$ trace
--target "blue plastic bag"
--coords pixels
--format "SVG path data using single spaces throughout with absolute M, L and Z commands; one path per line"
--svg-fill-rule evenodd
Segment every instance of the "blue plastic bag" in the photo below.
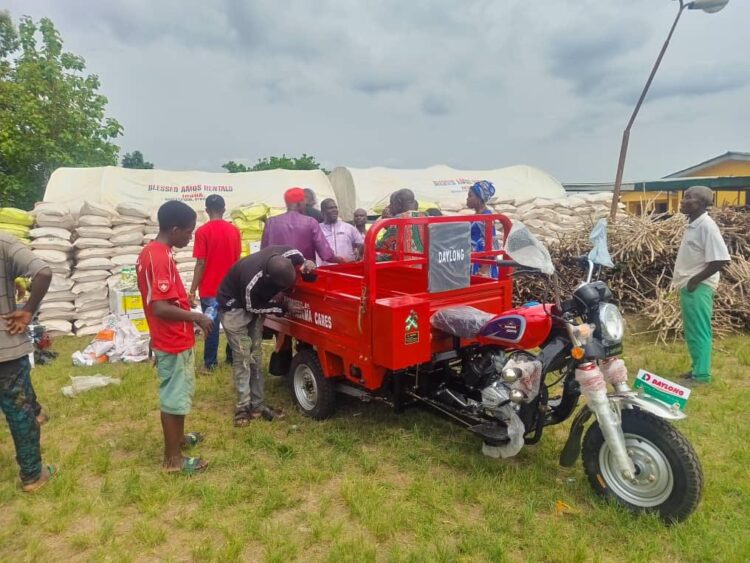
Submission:
M 588 256 L 590 260 L 596 264 L 611 268 L 614 267 L 608 248 L 607 235 L 607 219 L 603 218 L 598 220 L 589 237 L 589 241 L 591 242 L 593 247 Z

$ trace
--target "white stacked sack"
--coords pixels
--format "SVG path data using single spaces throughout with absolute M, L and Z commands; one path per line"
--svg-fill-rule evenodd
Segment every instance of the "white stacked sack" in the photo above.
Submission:
M 39 320 L 52 335 L 69 335 L 73 333 L 74 307 L 75 296 L 71 290 L 74 282 L 70 279 L 72 264 L 72 254 L 73 250 L 71 229 L 73 220 L 66 206 L 44 203 L 37 206 L 34 212 L 36 225 L 30 232 L 32 252 L 47 263 L 53 271 L 53 277 L 47 294 L 40 305 Z
M 108 281 L 110 289 L 118 282 L 120 272 L 125 268 L 135 267 L 138 257 L 145 243 L 145 233 L 150 220 L 150 212 L 135 204 L 123 203 L 116 207 L 116 213 L 113 218 L 113 236 L 111 240 L 114 246 L 112 276 Z
M 174 256 L 178 271 L 181 277 L 186 290 L 189 291 L 190 287 L 192 283 L 196 260 L 193 256 L 193 241 L 191 241 L 189 245 L 182 249 L 173 248 Z
M 67 207 L 61 204 L 47 203 L 42 203 L 37 205 L 32 213 L 35 217 L 35 228 L 28 234 L 32 239 L 32 250 L 49 265 L 54 273 L 64 277 L 70 276 L 72 267 L 72 248 L 71 243 L 74 220 Z
M 111 240 L 113 236 L 112 219 L 114 211 L 102 204 L 85 202 L 81 208 L 76 229 L 76 238 L 74 242 L 76 262 L 72 276 L 74 283 L 72 291 L 75 295 L 75 329 L 77 335 L 85 335 L 98 332 L 102 319 L 109 314 L 109 297 L 107 281 L 114 266 L 112 259 L 115 249 Z
M 52 336 L 73 335 L 73 321 L 75 315 L 74 306 L 75 295 L 71 292 L 74 282 L 68 277 L 63 277 L 58 274 L 54 274 L 48 292 L 40 306 L 39 321 Z
M 555 244 L 563 235 L 583 229 L 588 232 L 591 228 L 591 224 L 600 218 L 609 216 L 612 193 L 588 193 L 572 195 L 555 199 L 536 198 L 531 200 L 507 199 L 496 197 L 490 200 L 489 207 L 496 212 L 504 214 L 514 220 L 520 220 L 545 244 Z M 620 213 L 625 207 L 620 203 Z M 465 213 L 466 209 L 458 212 Z
M 157 216 L 158 208 L 150 214 L 146 224 L 144 227 L 144 245 L 153 240 L 157 237 L 159 231 L 158 220 Z
M 100 204 L 85 203 L 82 208 L 78 226 L 79 233 L 76 270 L 73 276 L 76 282 L 73 291 L 77 293 L 75 331 L 80 335 L 95 334 L 101 328 L 101 320 L 110 313 L 109 291 L 120 279 L 119 273 L 125 268 L 134 267 L 144 244 L 146 229 L 153 230 L 150 225 L 151 221 L 149 212 L 134 204 L 124 203 L 112 209 Z

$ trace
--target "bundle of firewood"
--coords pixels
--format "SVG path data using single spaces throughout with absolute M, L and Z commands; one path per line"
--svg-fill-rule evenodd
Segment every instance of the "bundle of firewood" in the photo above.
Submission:
M 651 215 L 643 216 L 619 216 L 615 223 L 608 226 L 609 247 L 615 268 L 602 270 L 602 278 L 608 282 L 623 311 L 643 318 L 647 331 L 659 342 L 682 337 L 682 326 L 678 295 L 671 287 L 673 266 L 687 220 L 680 214 L 669 217 Z M 732 257 L 731 265 L 723 272 L 715 302 L 714 315 L 715 332 L 720 335 L 750 329 L 750 213 L 725 209 L 711 213 L 721 230 Z M 563 291 L 571 291 L 583 278 L 584 274 L 572 258 L 586 254 L 592 249 L 588 237 L 593 224 L 586 224 L 577 232 L 565 234 L 549 245 Z M 538 300 L 548 293 L 546 280 L 528 277 L 519 277 L 515 285 L 516 297 L 519 301 Z

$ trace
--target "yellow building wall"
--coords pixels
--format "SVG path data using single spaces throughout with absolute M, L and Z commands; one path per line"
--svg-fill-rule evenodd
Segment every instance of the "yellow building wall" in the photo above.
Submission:
M 691 173 L 689 176 L 680 176 L 683 177 L 694 177 L 717 176 L 750 176 L 750 161 L 728 161 L 711 166 L 708 166 Z
M 621 202 L 625 204 L 626 208 L 629 213 L 639 215 L 645 212 L 653 212 L 657 213 L 666 212 L 675 212 L 679 211 L 679 203 L 681 194 L 678 192 L 623 192 L 621 195 Z
M 621 195 L 621 200 L 626 206 L 628 213 L 639 215 L 647 211 L 659 213 L 662 212 L 678 212 L 682 194 L 681 190 L 676 192 L 626 192 Z M 742 206 L 746 205 L 745 191 L 719 191 L 715 193 L 715 204 L 717 207 L 736 206 Z
M 676 192 L 623 192 L 620 199 L 626 206 L 628 212 L 635 214 L 662 209 L 667 212 L 678 212 L 682 194 L 681 190 Z M 714 165 L 704 167 L 693 172 L 688 176 L 680 177 L 695 177 L 750 176 L 750 161 L 728 161 Z M 747 204 L 745 191 L 716 191 L 715 202 L 716 207 L 733 206 L 743 206 Z
M 746 193 L 739 191 L 723 191 L 721 192 L 717 192 L 716 197 L 716 204 L 718 207 L 733 206 L 746 206 Z
M 691 177 L 750 176 L 750 161 L 728 161 L 717 164 L 701 168 L 684 177 Z M 728 206 L 743 206 L 747 204 L 745 193 L 744 191 L 720 191 L 717 195 L 715 204 L 719 207 Z

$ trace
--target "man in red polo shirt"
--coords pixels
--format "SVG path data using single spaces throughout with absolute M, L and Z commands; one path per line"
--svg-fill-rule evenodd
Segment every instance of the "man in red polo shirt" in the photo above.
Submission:
M 212 194 L 206 198 L 206 211 L 210 220 L 196 231 L 193 255 L 197 260 L 189 296 L 191 304 L 195 303 L 197 290 L 199 289 L 201 310 L 205 312 L 209 307 L 216 307 L 217 303 L 216 298 L 219 285 L 230 269 L 240 259 L 241 249 L 241 236 L 239 230 L 231 223 L 223 219 L 225 211 L 225 201 L 220 195 Z M 203 359 L 205 372 L 210 372 L 218 365 L 219 323 L 215 322 L 212 332 L 206 336 Z M 226 350 L 226 362 L 232 364 L 232 351 L 227 343 Z
M 201 438 L 197 433 L 184 434 L 184 419 L 191 409 L 195 387 L 193 346 L 195 342 L 194 323 L 198 325 L 205 334 L 209 334 L 214 326 L 212 320 L 202 314 L 191 311 L 187 295 L 173 257 L 172 247 L 183 248 L 189 243 L 196 223 L 196 213 L 187 205 L 178 201 L 169 201 L 161 206 L 158 212 L 159 233 L 156 239 L 145 246 L 138 258 L 137 267 L 138 287 L 143 299 L 144 310 L 151 334 L 151 346 L 155 353 L 160 384 L 159 388 L 161 419 L 165 442 L 163 468 L 166 472 L 180 472 L 191 474 L 206 468 L 209 463 L 196 457 L 183 457 L 180 448 L 197 444 Z

